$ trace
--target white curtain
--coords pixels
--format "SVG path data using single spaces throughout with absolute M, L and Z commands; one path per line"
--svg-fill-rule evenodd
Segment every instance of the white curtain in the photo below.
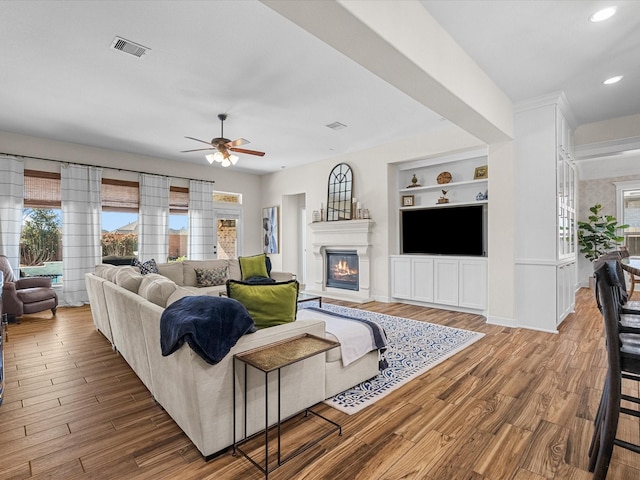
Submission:
M 5 156 L 0 156 L 0 253 L 8 258 L 15 274 L 18 276 L 20 255 L 20 240 L 24 202 L 24 164 L 22 160 Z
M 101 186 L 102 168 L 77 165 L 63 165 L 61 169 L 61 189 L 63 232 L 62 238 L 63 248 L 63 297 L 60 302 L 67 305 L 76 306 L 89 302 L 85 284 L 85 273 L 94 271 L 95 265 L 101 263 L 102 250 L 101 245 Z
M 215 227 L 213 203 L 213 183 L 203 181 L 191 180 L 189 188 L 189 225 L 188 248 L 188 258 L 192 260 L 199 260 L 215 258 Z
M 158 262 L 166 262 L 168 254 L 168 232 L 170 179 L 168 177 L 145 174 L 140 174 L 140 192 L 138 242 L 138 258 L 142 261 L 154 259 Z

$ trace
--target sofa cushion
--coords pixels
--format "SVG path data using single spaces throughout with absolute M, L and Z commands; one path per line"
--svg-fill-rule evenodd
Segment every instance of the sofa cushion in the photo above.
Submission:
M 106 278 L 104 277 L 106 269 L 111 269 L 115 268 L 115 266 L 107 264 L 97 264 L 94 269 L 94 274 L 99 277 L 102 278 Z M 6 277 L 5 280 L 6 282 Z
M 121 267 L 123 268 L 117 268 L 117 272 L 115 275 L 115 283 L 120 286 L 132 292 L 137 293 L 139 289 L 141 282 L 143 278 L 142 274 L 133 268 Z
M 225 284 L 228 277 L 227 273 L 228 269 L 226 266 L 211 269 L 195 268 L 196 273 L 197 285 L 199 287 L 205 287 L 221 285 Z
M 140 262 L 137 258 L 133 260 L 133 266 L 138 267 L 142 275 L 146 275 L 152 273 L 159 273 L 155 259 L 151 259 L 145 262 Z
M 115 277 L 118 271 L 118 267 L 108 264 L 100 264 L 95 267 L 94 273 L 98 276 L 114 283 L 115 283 Z
M 228 266 L 228 261 L 225 259 L 213 259 L 211 260 L 185 260 L 182 262 L 183 266 L 183 273 L 184 277 L 183 282 L 184 286 L 197 286 L 197 280 L 195 268 L 211 269 Z
M 232 258 L 227 260 L 229 270 L 228 271 L 228 278 L 230 279 L 237 280 L 241 280 L 241 274 L 239 262 L 237 258 Z
M 257 255 L 246 257 L 238 257 L 241 273 L 241 280 L 246 281 L 250 278 L 257 277 L 269 277 L 266 264 L 266 255 L 264 254 Z
M 181 286 L 177 286 L 177 287 L 174 291 L 168 298 L 165 306 L 167 307 L 179 299 L 188 296 L 195 296 L 200 294 L 192 291 L 185 287 Z
M 181 262 L 172 262 L 170 263 L 157 264 L 158 273 L 168 278 L 173 281 L 177 285 L 182 286 L 184 285 L 184 281 L 183 266 Z
M 251 284 L 244 282 L 232 280 L 227 280 L 227 297 L 237 300 L 245 306 L 259 329 L 287 323 L 295 321 L 297 309 L 297 300 L 299 288 L 299 283 L 295 280 L 284 282 L 265 284 Z
M 148 274 L 142 279 L 138 294 L 149 301 L 163 308 L 166 306 L 167 301 L 171 295 L 178 287 L 173 281 L 159 274 Z

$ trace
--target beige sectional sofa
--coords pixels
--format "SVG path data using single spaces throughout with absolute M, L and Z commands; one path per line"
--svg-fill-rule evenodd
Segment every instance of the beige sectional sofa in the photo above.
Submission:
M 227 268 L 228 278 L 234 280 L 241 280 L 241 272 L 239 262 L 237 258 L 233 259 L 195 260 L 185 260 L 181 262 L 165 263 L 156 264 L 160 274 L 171 279 L 174 283 L 200 295 L 209 295 L 213 294 L 218 295 L 219 292 L 223 292 L 227 289 L 224 284 L 213 286 L 200 287 L 197 283 L 196 268 L 205 269 Z M 270 271 L 270 277 L 277 281 L 286 281 L 293 279 L 293 274 L 286 272 L 282 272 Z
M 187 435 L 205 457 L 213 456 L 233 444 L 233 382 L 236 386 L 237 439 L 241 438 L 244 428 L 242 411 L 244 375 L 242 369 L 237 369 L 234 379 L 232 363 L 234 354 L 305 333 L 325 337 L 325 323 L 319 319 L 306 319 L 259 330 L 255 333 L 243 336 L 223 359 L 215 365 L 208 364 L 186 344 L 169 356 L 162 356 L 160 340 L 160 319 L 165 307 L 182 297 L 204 293 L 217 296 L 221 288 L 195 286 L 191 274 L 185 275 L 186 268 L 192 269 L 197 262 L 182 263 L 182 277 L 174 265 L 158 266 L 159 274 L 141 275 L 135 267 L 96 266 L 96 271 L 85 276 L 92 314 L 96 328 L 107 338 L 127 362 L 156 399 Z M 378 352 L 374 351 L 346 367 L 342 366 L 339 348 L 325 354 L 312 357 L 282 370 L 282 419 L 287 417 L 378 374 Z M 264 428 L 264 375 L 249 368 L 247 382 L 247 430 L 250 435 Z M 277 417 L 276 376 L 269 379 L 269 423 L 275 423 Z M 231 277 L 238 260 L 229 260 Z M 326 382 L 318 382 L 317 378 L 323 378 Z

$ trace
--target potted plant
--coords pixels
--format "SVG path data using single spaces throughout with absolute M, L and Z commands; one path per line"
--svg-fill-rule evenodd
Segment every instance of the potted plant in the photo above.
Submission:
M 617 248 L 620 243 L 624 241 L 624 237 L 618 234 L 618 231 L 629 227 L 629 225 L 618 225 L 617 219 L 613 216 L 609 215 L 604 215 L 599 212 L 603 208 L 599 203 L 589 209 L 592 214 L 588 218 L 588 222 L 578 221 L 578 243 L 580 247 L 580 253 L 584 254 L 588 260 L 593 261 L 603 254 L 608 252 Z

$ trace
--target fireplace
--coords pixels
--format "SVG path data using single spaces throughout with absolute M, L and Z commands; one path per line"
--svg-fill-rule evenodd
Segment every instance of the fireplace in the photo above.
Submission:
M 326 286 L 331 287 L 349 290 L 353 290 L 357 291 L 359 288 L 359 261 L 357 251 L 353 250 L 347 251 L 338 251 L 326 250 Z
M 359 220 L 314 222 L 309 225 L 312 231 L 312 241 L 314 260 L 313 276 L 311 283 L 307 285 L 305 292 L 335 299 L 361 303 L 372 302 L 371 287 L 372 274 L 371 263 L 371 252 L 373 247 L 371 238 L 374 222 L 370 219 Z M 357 258 L 350 257 L 347 264 L 348 268 L 357 270 L 357 281 L 347 278 L 349 283 L 336 284 L 335 280 L 344 280 L 344 274 L 336 275 L 329 275 L 330 265 L 327 257 L 335 253 L 352 254 Z

